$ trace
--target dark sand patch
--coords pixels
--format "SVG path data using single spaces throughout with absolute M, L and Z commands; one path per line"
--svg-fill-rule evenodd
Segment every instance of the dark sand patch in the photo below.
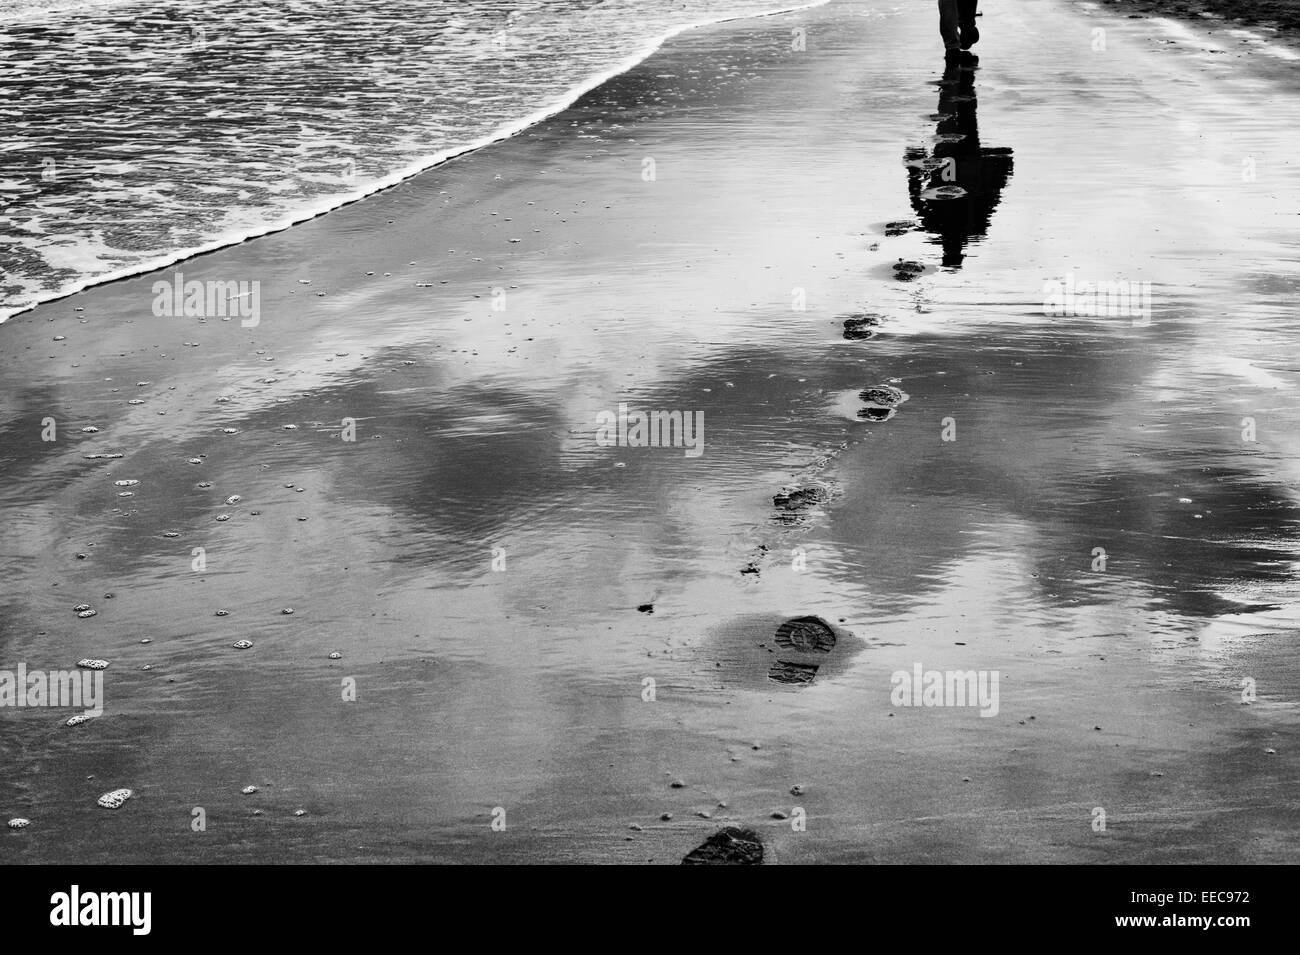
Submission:
M 1292 35 L 1300 34 L 1300 3 L 1295 0 L 1187 0 L 1173 4 L 1152 0 L 1098 0 L 1104 7 L 1116 12 L 1130 11 L 1130 15 L 1143 15 L 1165 17 L 1174 16 L 1203 23 L 1207 15 L 1252 25 L 1273 26 Z

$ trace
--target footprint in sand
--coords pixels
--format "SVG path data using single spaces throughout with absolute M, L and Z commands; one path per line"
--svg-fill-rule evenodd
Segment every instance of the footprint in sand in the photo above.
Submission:
M 765 614 L 752 614 L 736 619 L 716 628 L 709 633 L 704 653 L 718 665 L 714 671 L 726 684 L 737 684 L 753 689 L 769 688 L 773 683 L 800 688 L 843 671 L 855 651 L 862 648 L 862 641 L 851 632 L 832 625 L 821 617 L 809 615 L 787 619 Z
M 843 323 L 843 338 L 851 341 L 871 339 L 876 334 L 876 330 L 883 322 L 884 316 L 873 313 L 856 313 L 845 319 Z
M 778 627 L 774 639 L 778 647 L 788 655 L 795 654 L 798 659 L 777 659 L 769 669 L 768 676 L 773 681 L 789 685 L 806 685 L 812 682 L 821 666 L 820 662 L 810 662 L 820 655 L 828 654 L 836 647 L 837 640 L 834 630 L 824 621 L 817 617 L 808 616 L 787 620 Z
M 908 396 L 898 388 L 886 384 L 867 388 L 859 392 L 859 397 L 865 402 L 892 408 L 907 400 Z
M 764 544 L 758 544 L 753 550 L 751 560 L 739 571 L 743 575 L 756 575 L 760 574 L 762 561 L 767 555 L 769 551 L 768 545 Z
M 820 513 L 819 509 L 839 496 L 835 486 L 828 482 L 815 480 L 814 476 L 823 473 L 849 444 L 845 442 L 820 453 L 818 458 L 797 477 L 796 481 L 784 487 L 772 500 L 775 509 L 774 522 L 797 531 L 807 529 L 813 515 Z M 763 563 L 775 552 L 784 550 L 789 544 L 790 532 L 784 532 L 780 539 L 757 541 L 748 549 L 746 562 L 739 572 L 743 575 L 760 575 Z M 754 536 L 767 536 L 767 530 L 754 528 Z
M 925 272 L 925 266 L 918 262 L 910 260 L 904 260 L 900 258 L 893 266 L 894 278 L 899 281 L 910 282 Z
M 837 639 L 831 627 L 818 617 L 808 616 L 788 620 L 779 626 L 774 637 L 777 644 L 784 649 L 810 653 L 829 653 L 834 649 Z
M 778 661 L 771 666 L 768 674 L 769 678 L 778 683 L 789 685 L 803 685 L 810 684 L 815 677 L 818 669 L 816 665 L 801 664 L 784 661 Z
M 833 489 L 828 485 L 820 483 L 811 483 L 788 490 L 784 490 L 773 497 L 773 505 L 780 510 L 788 512 L 797 512 L 829 503 L 834 497 Z
M 726 827 L 713 835 L 683 858 L 681 865 L 758 865 L 762 863 L 764 852 L 760 837 L 753 829 L 738 827 Z
M 857 416 L 861 419 L 876 422 L 886 421 L 893 417 L 899 405 L 908 399 L 907 393 L 888 385 L 880 385 L 862 390 L 858 396 L 866 405 L 857 411 Z
M 784 489 L 773 497 L 773 505 L 776 510 L 775 519 L 779 524 L 800 526 L 806 524 L 812 514 L 816 513 L 817 509 L 831 502 L 836 495 L 832 486 L 818 482 L 809 482 Z

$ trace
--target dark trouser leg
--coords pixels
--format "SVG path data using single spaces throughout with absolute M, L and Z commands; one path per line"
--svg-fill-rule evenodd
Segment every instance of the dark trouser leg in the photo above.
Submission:
M 959 2 L 970 2 L 973 9 L 974 0 L 938 0 L 940 32 L 944 43 L 945 49 L 949 51 L 960 51 L 959 16 Z
M 958 16 L 960 26 L 965 27 L 973 25 L 976 17 L 978 0 L 957 0 Z

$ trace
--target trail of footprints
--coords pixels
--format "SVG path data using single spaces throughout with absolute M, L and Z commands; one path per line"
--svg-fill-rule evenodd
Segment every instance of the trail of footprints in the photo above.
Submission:
M 797 687 L 813 683 L 819 668 L 818 657 L 832 653 L 837 641 L 834 629 L 818 616 L 791 618 L 778 627 L 774 641 L 781 654 L 767 673 L 772 682 Z M 774 523 L 783 528 L 804 529 L 811 515 L 820 513 L 840 495 L 836 485 L 820 478 L 847 443 L 827 453 L 773 497 Z M 682 860 L 685 865 L 755 865 L 763 862 L 764 848 L 760 835 L 753 829 L 730 826 L 717 831 Z M 909 396 L 891 382 L 866 387 L 857 395 L 863 403 L 856 416 L 864 421 L 883 422 L 892 418 Z M 843 319 L 843 339 L 852 342 L 870 341 L 886 322 L 886 315 L 866 311 L 850 314 Z M 758 542 L 740 572 L 742 576 L 757 577 L 768 559 L 783 550 L 774 543 Z M 913 283 L 928 271 L 923 263 L 899 258 L 890 266 L 895 282 Z M 911 219 L 886 222 L 883 230 L 886 238 L 901 236 L 920 228 L 918 221 Z M 959 186 L 931 189 L 921 196 L 928 201 L 955 198 L 965 193 Z M 907 161 L 929 172 L 943 162 L 909 150 Z M 924 307 L 925 295 L 919 288 L 910 296 L 918 310 Z M 802 787 L 796 786 L 790 792 L 801 796 Z M 873 252 L 879 248 L 878 242 L 869 246 Z M 784 813 L 773 813 L 775 818 L 785 818 Z
M 824 454 L 793 483 L 781 489 L 773 498 L 774 513 L 773 522 L 785 528 L 805 528 L 809 519 L 840 496 L 835 484 L 821 479 L 821 474 L 848 444 L 844 443 Z M 889 382 L 864 388 L 859 394 L 862 405 L 856 416 L 864 421 L 883 422 L 893 417 L 902 403 L 909 399 L 907 394 Z M 858 342 L 872 340 L 886 321 L 886 316 L 876 312 L 857 312 L 843 318 L 843 339 Z M 758 577 L 768 559 L 783 549 L 789 538 L 788 534 L 781 538 L 757 543 L 749 552 L 740 572 L 741 576 Z M 921 262 L 899 258 L 892 266 L 894 277 L 898 282 L 912 282 L 927 271 Z M 919 224 L 913 219 L 889 221 L 882 227 L 886 237 L 900 236 L 919 229 Z M 801 681 L 774 676 L 773 680 L 788 683 Z

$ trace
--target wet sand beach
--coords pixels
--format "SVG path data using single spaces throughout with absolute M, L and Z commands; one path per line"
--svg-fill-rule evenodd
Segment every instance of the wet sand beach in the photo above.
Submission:
M 931 9 L 849 2 L 691 30 L 541 124 L 303 225 L 44 305 L 0 324 L 1 665 L 56 670 L 104 659 L 104 715 L 70 728 L 63 710 L 0 709 L 0 812 L 33 824 L 0 835 L 0 856 L 10 862 L 676 862 L 724 825 L 754 828 L 770 863 L 1289 863 L 1297 858 L 1300 495 L 1299 194 L 1300 106 L 1293 65 L 1266 43 L 1230 60 L 1159 23 L 1055 0 L 984 4 L 978 70 L 945 73 Z M 997 674 L 997 709 L 898 705 L 892 675 L 917 669 Z M 597 428 L 620 408 L 702 415 L 702 450 L 602 445 Z M 1120 281 L 1149 288 L 1149 315 L 1044 314 L 1044 287 Z M 183 282 L 258 282 L 257 316 L 156 316 L 181 273 Z M 114 812 L 95 800 L 121 786 L 134 796 Z M 781 623 L 808 616 L 828 625 L 794 632 Z

